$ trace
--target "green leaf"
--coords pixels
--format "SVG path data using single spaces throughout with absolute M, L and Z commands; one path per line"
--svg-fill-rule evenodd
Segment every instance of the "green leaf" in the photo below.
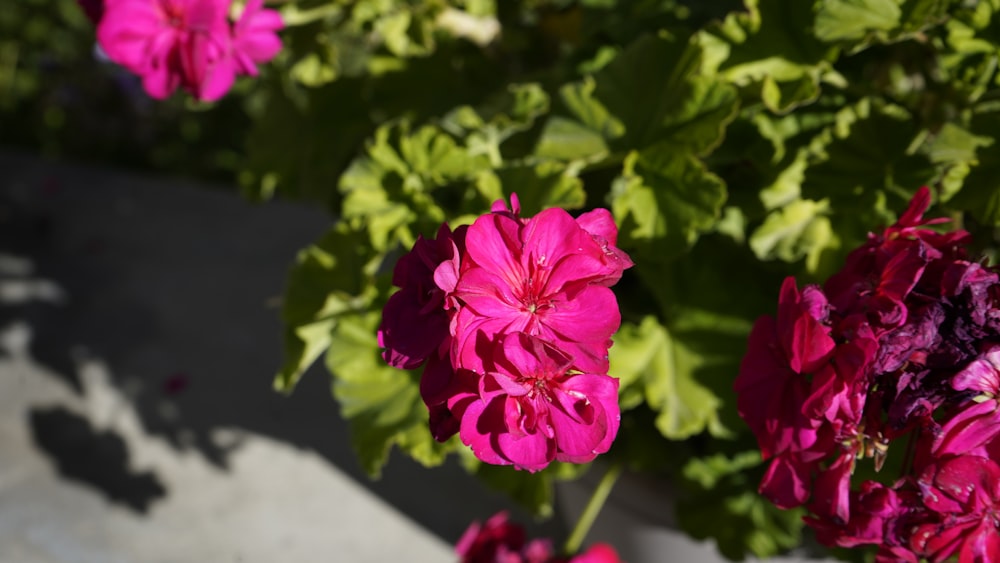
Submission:
M 568 169 L 559 162 L 548 161 L 533 165 L 526 164 L 504 167 L 495 172 L 503 188 L 504 198 L 509 198 L 510 194 L 517 192 L 524 215 L 529 216 L 549 207 L 561 207 L 567 209 L 582 208 L 586 201 L 586 194 L 582 182 Z
M 682 473 L 685 479 L 699 485 L 702 489 L 709 490 L 715 488 L 720 482 L 745 470 L 759 466 L 762 462 L 760 451 L 754 450 L 740 452 L 732 457 L 719 453 L 706 457 L 693 457 L 683 466 Z
M 541 158 L 548 158 L 566 161 L 585 160 L 598 160 L 608 154 L 608 148 L 602 135 L 574 120 L 558 116 L 553 116 L 546 122 L 533 154 Z
M 656 426 L 665 437 L 676 440 L 684 439 L 708 429 L 719 431 L 717 413 L 720 403 L 716 396 L 692 377 L 692 370 L 695 362 L 691 352 L 679 342 L 653 317 L 646 317 L 636 328 L 631 330 L 624 336 L 627 349 L 616 354 L 615 375 L 628 381 L 638 378 L 642 379 L 647 405 L 659 413 L 656 419 Z
M 949 123 L 944 124 L 927 146 L 927 154 L 931 162 L 938 164 L 946 164 L 972 161 L 976 159 L 976 152 L 978 148 L 993 145 L 993 138 L 973 134 L 966 129 L 954 123 Z
M 711 230 L 721 213 L 721 209 L 726 199 L 726 189 L 724 183 L 693 156 L 675 151 L 668 146 L 658 146 L 639 152 L 633 152 L 626 158 L 622 175 L 612 185 L 611 206 L 623 239 L 621 246 L 627 248 L 643 244 L 641 250 L 659 257 L 661 261 L 684 251 L 696 240 L 699 234 Z
M 274 380 L 275 389 L 290 393 L 304 372 L 330 345 L 333 331 L 340 315 L 366 306 L 373 295 L 366 272 L 370 270 L 370 255 L 366 238 L 340 224 L 331 230 L 316 243 L 299 252 L 296 262 L 289 273 L 285 291 L 282 312 L 284 326 L 284 364 Z
M 699 34 L 698 41 L 706 50 L 706 58 L 726 80 L 742 87 L 754 85 L 766 107 L 774 112 L 784 113 L 800 105 L 811 103 L 820 95 L 820 80 L 843 84 L 844 80 L 831 66 L 835 50 L 815 38 L 803 22 L 813 19 L 812 2 L 786 2 L 782 0 L 748 0 L 746 12 L 734 12 Z
M 815 271 L 821 252 L 837 242 L 827 215 L 829 208 L 827 201 L 796 200 L 769 214 L 762 225 L 757 228 L 749 239 L 749 245 L 760 260 L 771 260 L 776 259 L 788 262 L 794 262 L 807 257 L 808 270 Z
M 454 440 L 443 444 L 436 442 L 430 433 L 427 421 L 427 411 L 421 400 L 419 390 L 419 377 L 417 373 L 393 368 L 385 364 L 380 355 L 376 337 L 376 330 L 381 318 L 380 311 L 343 315 L 335 326 L 326 360 L 327 366 L 334 378 L 333 393 L 340 405 L 342 415 L 350 422 L 352 443 L 363 468 L 371 478 L 379 478 L 392 446 L 396 445 L 411 457 L 427 466 L 439 465 L 456 445 Z
M 875 200 L 890 195 L 893 201 L 887 203 L 890 209 L 904 209 L 908 201 L 920 186 L 933 183 L 939 175 L 938 170 L 926 156 L 912 151 L 910 147 L 921 133 L 912 116 L 898 108 L 873 108 L 866 100 L 844 114 L 835 138 L 826 148 L 820 162 L 807 168 L 801 195 L 814 200 L 829 198 L 833 208 L 840 212 L 853 211 L 872 212 Z M 876 220 L 872 225 L 881 224 Z
M 965 179 L 961 188 L 949 201 L 949 205 L 957 209 L 968 211 L 982 224 L 996 226 L 1000 226 L 1000 145 L 994 144 L 981 151 L 978 165 L 972 167 Z
M 624 411 L 634 408 L 645 401 L 645 393 L 643 377 L 659 342 L 656 333 L 656 319 L 647 316 L 640 326 L 630 322 L 623 322 L 619 330 L 613 337 L 614 344 L 609 350 L 609 359 L 610 363 L 609 374 L 619 380 L 619 406 Z
M 314 201 L 335 209 L 339 197 L 336 189 L 338 176 L 348 165 L 358 146 L 374 126 L 358 100 L 356 91 L 358 81 L 342 79 L 325 86 L 308 90 L 295 99 L 287 95 L 283 89 L 275 88 L 264 97 L 266 109 L 255 120 L 247 138 L 247 155 L 246 168 L 241 175 L 241 183 L 258 198 L 268 199 L 279 189 L 284 196 Z M 336 135 L 331 135 L 331 123 L 336 123 Z
M 456 182 L 471 182 L 477 170 L 486 167 L 486 158 L 472 155 L 469 150 L 459 145 L 453 137 L 433 126 L 424 126 L 412 133 L 406 123 L 380 127 L 367 147 L 367 154 L 356 159 L 340 178 L 340 190 L 344 195 L 342 212 L 345 219 L 357 223 L 367 229 L 372 244 L 377 250 L 384 251 L 399 242 L 408 247 L 416 239 L 411 224 L 419 222 L 416 232 L 431 231 L 445 219 L 444 213 L 430 192 Z
M 636 40 L 590 79 L 564 87 L 561 92 L 567 106 L 582 123 L 603 135 L 613 150 L 622 151 L 645 148 L 660 143 L 669 143 L 677 150 L 684 149 L 699 154 L 709 151 L 720 142 L 725 126 L 735 115 L 738 102 L 736 90 L 705 70 L 701 45 L 691 41 L 645 35 Z
M 899 4 L 896 0 L 821 0 L 815 21 L 815 36 L 823 41 L 860 40 L 870 33 L 891 31 L 899 25 L 902 13 Z
M 720 552 L 731 560 L 742 560 L 748 551 L 757 557 L 768 558 L 776 555 L 799 544 L 801 536 L 803 510 L 781 510 L 746 486 L 734 487 L 717 487 L 703 494 L 681 500 L 677 507 L 678 520 L 682 528 L 696 539 L 715 539 Z

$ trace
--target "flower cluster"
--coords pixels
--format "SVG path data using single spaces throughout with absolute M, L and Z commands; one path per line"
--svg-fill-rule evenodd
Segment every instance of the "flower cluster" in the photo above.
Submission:
M 754 325 L 736 384 L 739 412 L 756 435 L 763 457 L 770 462 L 759 491 L 780 507 L 806 506 L 811 515 L 806 518 L 824 544 L 848 547 L 867 544 L 880 546 L 879 561 L 941 561 L 957 555 L 962 563 L 1000 560 L 1000 466 L 1000 277 L 995 269 L 968 258 L 969 234 L 961 229 L 940 233 L 927 226 L 948 221 L 922 219 L 931 199 L 929 189 L 921 188 L 897 223 L 852 252 L 843 268 L 823 285 L 799 289 L 794 279 L 786 279 L 781 288 L 777 315 L 760 317 Z M 852 489 L 852 477 L 860 460 L 870 459 L 878 472 L 890 458 L 900 473 L 888 476 L 889 482 L 867 481 Z
M 222 97 L 231 87 L 237 75 L 258 75 L 257 64 L 271 60 L 281 50 L 281 42 L 276 33 L 284 25 L 278 12 L 263 8 L 263 0 L 247 0 L 238 18 L 230 19 L 231 0 L 104 0 L 102 4 L 91 0 L 80 2 L 90 17 L 98 22 L 97 36 L 99 44 L 109 58 L 142 78 L 143 87 L 150 96 L 159 99 L 167 98 L 180 86 L 201 101 L 213 101 Z
M 618 380 L 607 375 L 610 339 L 621 323 L 616 297 L 610 288 L 633 262 L 615 246 L 618 231 L 608 210 L 596 209 L 575 219 L 562 209 L 548 209 L 531 218 L 521 218 L 516 195 L 511 198 L 512 210 L 498 200 L 490 213 L 453 232 L 443 225 L 434 239 L 418 239 L 412 250 L 397 262 L 392 282 L 401 289 L 391 296 L 384 309 L 378 336 L 385 360 L 392 366 L 411 370 L 422 366 L 421 394 L 430 411 L 430 426 L 435 438 L 442 441 L 457 433 L 482 461 L 536 472 L 555 460 L 583 463 L 608 450 L 619 429 Z
M 544 539 L 527 540 L 524 528 L 509 521 L 507 512 L 500 512 L 491 517 L 483 524 L 474 521 L 456 544 L 456 551 L 460 557 L 461 563 L 621 563 L 617 553 L 610 545 L 601 543 L 594 544 L 586 551 L 573 557 L 560 557 L 555 554 L 551 541 Z

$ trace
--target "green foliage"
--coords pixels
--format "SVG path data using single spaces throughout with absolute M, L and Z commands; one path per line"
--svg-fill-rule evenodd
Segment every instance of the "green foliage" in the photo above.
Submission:
M 495 201 L 517 192 L 526 216 L 552 206 L 575 210 L 610 207 L 619 227 L 619 245 L 637 262 L 616 288 L 624 321 L 610 351 L 611 374 L 620 378 L 621 433 L 610 455 L 631 468 L 661 474 L 682 459 L 680 522 L 693 536 L 714 539 L 727 557 L 768 556 L 798 544 L 799 513 L 778 511 L 755 494 L 762 467 L 736 410 L 732 387 L 754 318 L 774 311 L 779 282 L 787 274 L 818 282 L 840 267 L 843 257 L 870 232 L 890 222 L 920 185 L 930 185 L 937 205 L 931 210 L 987 235 L 1000 225 L 1000 2 L 949 0 L 659 0 L 291 0 L 282 3 L 285 49 L 257 81 L 241 80 L 232 96 L 210 108 L 180 97 L 155 105 L 116 85 L 123 72 L 90 57 L 93 32 L 72 1 L 23 0 L 0 14 L 0 140 L 47 150 L 236 180 L 250 197 L 298 199 L 322 205 L 336 220 L 329 233 L 301 252 L 288 277 L 283 309 L 285 357 L 274 384 L 285 393 L 323 355 L 364 470 L 377 476 L 393 449 L 431 466 L 455 451 L 469 471 L 541 515 L 551 513 L 554 478 L 573 478 L 579 469 L 561 465 L 537 474 L 479 464 L 454 440 L 440 445 L 429 436 L 416 374 L 386 367 L 379 357 L 375 333 L 395 262 L 420 235 L 431 236 L 441 223 L 466 224 Z M 986 238 L 983 252 L 996 254 L 997 241 Z
M 375 335 L 381 314 L 377 311 L 340 316 L 330 337 L 329 350 L 326 357 L 326 365 L 334 377 L 333 392 L 341 407 L 341 415 L 350 421 L 352 441 L 362 467 L 372 478 L 377 478 L 387 460 L 390 449 L 394 446 L 424 465 L 431 466 L 442 463 L 447 453 L 455 448 L 457 439 L 441 444 L 434 440 L 429 430 L 419 391 L 418 374 L 400 370 L 387 366 L 381 358 Z

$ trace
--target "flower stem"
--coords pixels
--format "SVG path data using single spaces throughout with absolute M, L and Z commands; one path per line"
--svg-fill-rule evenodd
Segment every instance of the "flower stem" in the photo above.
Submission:
M 580 548 L 584 539 L 589 531 L 601 510 L 606 500 L 622 472 L 622 466 L 619 462 L 610 466 L 594 490 L 583 511 L 564 545 L 564 551 L 568 554 L 575 554 Z

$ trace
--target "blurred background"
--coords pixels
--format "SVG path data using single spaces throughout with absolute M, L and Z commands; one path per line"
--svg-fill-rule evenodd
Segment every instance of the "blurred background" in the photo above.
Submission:
M 285 277 L 298 251 L 321 235 L 332 221 L 320 207 L 284 202 L 251 205 L 240 192 L 237 174 L 250 124 L 241 96 L 230 96 L 208 111 L 179 95 L 162 103 L 148 98 L 136 77 L 103 59 L 95 45 L 93 25 L 73 0 L 4 0 L 0 8 L 0 562 L 205 561 L 452 561 L 452 544 L 471 522 L 505 508 L 531 522 L 502 495 L 489 491 L 455 465 L 429 470 L 397 455 L 378 481 L 368 480 L 355 458 L 346 425 L 329 391 L 329 377 L 317 367 L 289 398 L 273 391 L 271 382 L 282 360 L 279 308 Z M 558 533 L 561 523 L 532 526 L 537 533 Z

